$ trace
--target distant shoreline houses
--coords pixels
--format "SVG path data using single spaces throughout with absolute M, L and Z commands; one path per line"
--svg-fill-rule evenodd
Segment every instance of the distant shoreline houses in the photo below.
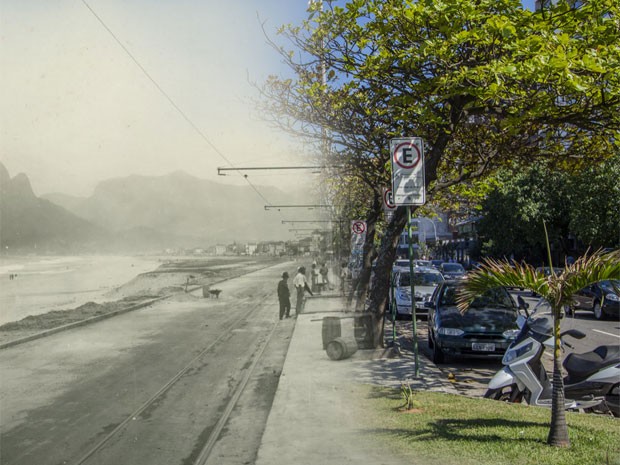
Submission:
M 164 249 L 164 254 L 169 255 L 221 256 L 238 256 L 242 255 L 247 256 L 256 255 L 277 257 L 282 256 L 309 255 L 321 252 L 320 242 L 314 241 L 312 237 L 293 241 L 271 241 L 249 242 L 245 243 L 235 242 L 228 244 L 218 244 L 206 247 L 199 247 L 188 249 L 170 248 Z

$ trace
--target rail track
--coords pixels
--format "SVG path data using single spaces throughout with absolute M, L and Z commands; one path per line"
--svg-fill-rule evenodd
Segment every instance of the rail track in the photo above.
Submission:
M 219 463 L 250 463 L 258 449 L 294 324 L 291 320 L 279 323 L 274 292 L 265 286 L 265 279 L 271 282 L 275 273 L 270 272 L 247 278 L 227 291 L 228 300 L 211 300 L 206 308 L 190 298 L 176 302 L 164 301 L 146 313 L 127 314 L 125 318 L 77 332 L 71 331 L 36 345 L 44 360 L 52 347 L 60 345 L 69 347 L 77 341 L 95 336 L 95 345 L 107 344 L 105 334 L 118 328 L 164 318 L 164 326 L 149 324 L 134 336 L 141 342 L 121 358 L 103 359 L 104 373 L 92 365 L 80 370 L 80 382 L 68 384 L 61 398 L 55 393 L 47 403 L 25 410 L 29 419 L 2 431 L 2 464 L 11 465 L 58 463 L 80 465 L 130 463 L 134 465 L 180 463 L 186 465 Z M 11 395 L 22 406 L 28 405 L 27 397 Z M 17 361 L 33 356 L 32 348 L 22 353 Z M 238 462 L 240 441 L 244 443 L 243 460 Z M 6 353 L 4 363 L 18 355 Z M 232 462 L 221 459 L 234 454 Z
M 152 406 L 158 403 L 175 384 L 191 371 L 195 369 L 200 360 L 211 352 L 233 331 L 252 319 L 255 314 L 260 311 L 260 307 L 256 307 L 240 319 L 236 316 L 231 317 L 222 330 L 222 334 L 199 353 L 164 384 L 145 402 L 129 415 L 78 460 L 73 465 L 81 465 L 91 463 L 98 463 L 97 458 L 98 452 L 114 439 L 134 420 Z M 250 355 L 245 364 L 249 366 L 241 380 L 235 387 L 232 395 L 226 404 L 215 426 L 211 431 L 196 457 L 192 457 L 191 463 L 195 465 L 204 465 L 207 461 L 236 404 L 243 393 L 259 362 L 265 349 L 273 336 L 277 326 L 275 323 L 265 337 L 260 338 L 255 349 L 248 351 Z

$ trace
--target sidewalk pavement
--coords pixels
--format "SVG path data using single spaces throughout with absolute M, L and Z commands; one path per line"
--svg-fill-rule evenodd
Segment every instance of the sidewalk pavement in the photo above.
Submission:
M 344 313 L 345 304 L 343 298 L 330 292 L 307 300 L 302 314 L 296 318 L 294 331 L 256 460 L 257 465 L 347 464 L 352 463 L 395 464 L 408 463 L 377 442 L 377 434 L 362 426 L 359 420 L 361 412 L 353 405 L 362 385 L 378 385 L 398 388 L 407 382 L 415 390 L 432 390 L 456 394 L 454 387 L 442 378 L 440 370 L 423 355 L 419 356 L 419 377 L 414 379 L 415 362 L 413 354 L 405 353 L 393 358 L 391 349 L 359 350 L 347 359 L 336 361 L 329 359 L 322 345 L 322 320 L 324 316 L 342 316 L 342 334 L 353 334 L 353 313 Z

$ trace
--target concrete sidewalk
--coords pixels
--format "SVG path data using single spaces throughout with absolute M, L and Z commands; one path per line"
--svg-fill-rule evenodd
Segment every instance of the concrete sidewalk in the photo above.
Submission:
M 345 304 L 341 297 L 331 293 L 307 299 L 303 313 L 295 320 L 295 327 L 277 390 L 255 464 L 262 465 L 294 464 L 299 465 L 365 463 L 388 464 L 412 463 L 395 456 L 378 442 L 378 436 L 360 425 L 360 412 L 354 404 L 363 384 L 399 387 L 404 383 L 409 383 L 414 390 L 432 390 L 452 393 L 456 392 L 450 383 L 443 382 L 440 370 L 423 356 L 419 356 L 419 378 L 413 379 L 415 366 L 413 354 L 406 353 L 398 357 L 390 358 L 391 350 L 359 350 L 347 359 L 336 361 L 329 359 L 322 345 L 322 320 L 324 316 L 342 316 L 342 334 L 353 334 L 353 317 L 354 313 L 344 313 Z

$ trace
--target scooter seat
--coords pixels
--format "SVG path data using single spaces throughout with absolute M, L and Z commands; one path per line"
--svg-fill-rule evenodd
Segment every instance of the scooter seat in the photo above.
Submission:
M 563 362 L 563 366 L 567 373 L 569 379 L 573 382 L 582 380 L 593 374 L 602 368 L 609 365 L 620 363 L 620 346 L 603 345 L 598 347 L 592 351 L 581 354 L 572 353 L 567 356 Z

